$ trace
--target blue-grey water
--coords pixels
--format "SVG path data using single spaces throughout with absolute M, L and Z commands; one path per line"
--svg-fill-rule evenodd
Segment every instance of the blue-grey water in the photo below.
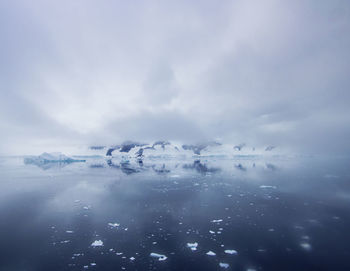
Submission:
M 0 270 L 50 271 L 61 270 L 261 270 L 318 270 L 350 270 L 350 164 L 348 158 L 306 157 L 246 157 L 230 158 L 210 157 L 187 159 L 173 159 L 157 158 L 140 161 L 124 161 L 93 157 L 84 158 L 86 162 L 66 164 L 49 163 L 40 165 L 25 164 L 22 157 L 0 157 Z M 150 257 L 151 253 L 163 254 L 168 258 Z

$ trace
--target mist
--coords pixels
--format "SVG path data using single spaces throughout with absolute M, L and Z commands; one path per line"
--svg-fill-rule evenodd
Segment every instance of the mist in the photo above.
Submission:
M 218 140 L 235 144 L 242 142 L 252 145 L 272 144 L 303 153 L 348 154 L 350 150 L 350 91 L 350 52 L 350 3 L 346 1 L 159 1 L 19 1 L 0 2 L 0 154 L 27 154 L 46 151 L 49 145 L 59 151 L 64 146 L 78 144 L 113 144 L 129 139 L 145 141 L 163 139 L 191 142 Z

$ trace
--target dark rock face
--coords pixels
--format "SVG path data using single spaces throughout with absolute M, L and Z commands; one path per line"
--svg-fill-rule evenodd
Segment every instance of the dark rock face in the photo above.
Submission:
M 273 146 L 267 146 L 265 149 L 265 151 L 270 151 L 274 149 L 275 148 L 277 147 Z
M 106 148 L 106 146 L 90 146 L 89 148 L 92 150 L 101 150 Z
M 233 147 L 235 150 L 241 151 L 246 144 L 244 143 L 242 143 Z
M 206 145 L 182 145 L 182 148 L 185 150 L 191 150 L 195 153 L 194 154 L 200 155 L 200 153 L 203 149 L 207 147 Z
M 107 150 L 106 156 L 112 156 L 112 152 L 116 150 L 120 149 L 120 152 L 125 152 L 127 153 L 132 149 L 136 147 L 141 147 L 146 145 L 148 144 L 139 143 L 137 142 L 127 141 L 123 143 L 123 144 L 112 147 Z
M 120 146 L 114 146 L 116 147 L 112 147 L 107 150 L 106 156 L 112 156 L 112 152 L 118 149 L 120 149 Z
M 222 144 L 215 142 L 210 142 L 208 143 L 204 143 L 192 145 L 182 145 L 182 148 L 185 150 L 191 150 L 195 153 L 194 154 L 200 155 L 200 152 L 207 147 L 212 146 L 218 146 Z
M 136 157 L 140 158 L 141 157 L 142 157 L 144 149 L 142 148 L 141 148 L 135 153 Z
M 138 143 L 138 142 L 127 141 L 122 144 L 120 152 L 129 152 L 132 148 L 137 147 L 141 147 L 147 145 L 147 144 Z

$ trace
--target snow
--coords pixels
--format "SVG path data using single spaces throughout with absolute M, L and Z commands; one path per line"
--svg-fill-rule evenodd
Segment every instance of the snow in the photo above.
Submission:
M 187 243 L 187 247 L 188 247 L 193 251 L 197 250 L 198 243 L 196 242 L 194 243 Z
M 102 240 L 96 240 L 90 245 L 93 247 L 98 247 L 103 246 L 103 244 Z
M 239 253 L 235 250 L 225 250 L 224 252 L 227 254 L 233 254 L 231 255 L 235 254 L 235 255 Z
M 211 256 L 217 256 L 215 255 L 217 254 L 212 251 L 208 251 L 206 254 L 206 255 Z
M 150 253 L 150 256 L 154 258 L 158 258 L 158 261 L 164 261 L 168 258 L 166 256 L 161 254 L 155 253 Z

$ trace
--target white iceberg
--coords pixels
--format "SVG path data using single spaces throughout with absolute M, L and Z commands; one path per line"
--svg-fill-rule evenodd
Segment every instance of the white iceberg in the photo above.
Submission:
M 62 165 L 66 165 L 75 162 L 86 162 L 86 160 L 79 159 L 75 159 L 67 156 L 59 152 L 47 153 L 45 152 L 38 156 L 29 156 L 24 158 L 24 163 L 27 164 L 31 164 L 35 165 L 44 169 L 47 169 L 52 167 L 58 164 L 62 166 Z

